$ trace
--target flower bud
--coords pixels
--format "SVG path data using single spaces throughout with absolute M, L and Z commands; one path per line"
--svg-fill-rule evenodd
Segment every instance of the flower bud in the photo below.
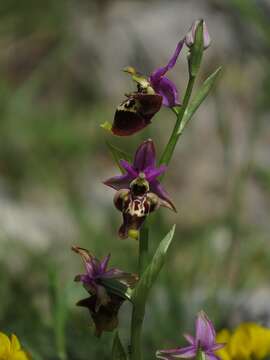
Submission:
M 196 20 L 192 25 L 190 29 L 185 38 L 185 43 L 187 47 L 191 48 L 193 45 L 195 41 L 195 36 L 197 28 L 200 22 L 200 20 Z M 203 21 L 203 38 L 204 50 L 208 48 L 209 47 L 211 43 L 211 39 L 205 21 Z

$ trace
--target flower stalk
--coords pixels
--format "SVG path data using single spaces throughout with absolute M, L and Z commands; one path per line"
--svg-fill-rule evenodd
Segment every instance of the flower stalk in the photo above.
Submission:
M 116 209 L 121 212 L 122 222 L 117 233 L 121 239 L 133 238 L 139 242 L 138 259 L 138 268 L 139 278 L 134 274 L 126 273 L 116 268 L 108 269 L 109 255 L 100 261 L 87 250 L 75 245 L 72 249 L 82 257 L 85 267 L 85 273 L 76 276 L 75 281 L 81 282 L 88 293 L 88 298 L 79 301 L 77 305 L 87 308 L 95 324 L 97 337 L 102 335 L 103 331 L 112 331 L 118 327 L 118 311 L 125 300 L 131 301 L 132 307 L 129 360 L 143 360 L 142 341 L 142 333 L 146 304 L 150 291 L 156 280 L 164 264 L 170 244 L 174 235 L 175 225 L 159 244 L 151 260 L 149 256 L 149 230 L 148 217 L 162 206 L 177 212 L 174 204 L 160 181 L 164 175 L 171 160 L 177 143 L 186 125 L 208 94 L 212 87 L 220 70 L 219 68 L 207 79 L 191 102 L 194 85 L 200 68 L 204 50 L 210 45 L 211 40 L 205 22 L 198 19 L 192 26 L 188 34 L 179 41 L 174 52 L 166 65 L 156 69 L 148 76 L 141 75 L 133 67 L 127 67 L 124 71 L 130 75 L 138 89 L 124 96 L 126 97 L 116 109 L 113 122 L 101 125 L 114 135 L 121 136 L 130 136 L 150 125 L 152 119 L 162 106 L 169 108 L 176 114 L 176 121 L 168 142 L 159 161 L 156 157 L 155 145 L 152 139 L 146 140 L 138 146 L 132 162 L 129 156 L 119 149 L 109 144 L 109 148 L 122 174 L 111 177 L 103 183 L 116 191 L 113 202 Z M 213 359 L 218 360 L 213 352 L 221 347 L 215 341 L 215 331 L 211 322 L 202 311 L 198 316 L 196 323 L 196 331 L 195 338 L 189 335 L 185 337 L 189 343 L 188 347 L 158 351 L 156 355 L 159 359 L 171 360 L 184 354 L 186 358 L 194 358 L 198 360 Z M 184 45 L 188 47 L 189 51 L 187 59 L 189 77 L 182 103 L 181 96 L 174 82 L 167 77 L 167 73 L 173 69 Z M 127 360 L 126 353 L 117 332 L 113 344 L 112 360 Z
M 190 75 L 183 102 L 183 103 L 180 109 L 173 112 L 175 112 L 177 117 L 176 122 L 169 140 L 162 155 L 160 160 L 160 164 L 170 165 L 169 164 L 170 162 L 174 152 L 176 145 L 181 134 L 180 135 L 179 131 L 185 111 L 186 110 L 190 100 L 196 78 L 196 76 Z
M 149 229 L 148 225 L 147 220 L 146 220 L 140 232 L 139 241 L 139 257 L 138 261 L 139 273 L 141 275 L 145 269 L 147 265 L 148 261 L 149 240 Z
M 169 140 L 162 155 L 160 160 L 160 164 L 168 165 L 169 164 L 179 138 L 182 132 L 179 132 L 185 112 L 189 104 L 196 79 L 200 66 L 202 59 L 204 49 L 203 26 L 203 21 L 200 21 L 196 28 L 194 42 L 190 49 L 190 53 L 188 55 L 189 74 L 189 78 L 183 101 L 182 105 L 179 110 L 174 111 L 177 117 L 176 122 Z
M 132 316 L 131 321 L 130 354 L 130 360 L 142 360 L 142 345 L 141 347 L 142 339 L 142 331 L 145 312 L 145 304 L 141 306 L 135 302 L 133 305 Z
M 142 358 L 141 341 L 142 343 L 142 331 L 145 312 L 145 304 L 140 306 L 135 300 L 133 304 L 131 323 L 131 332 L 130 345 L 131 349 L 130 360 L 141 360 Z M 147 265 L 148 261 L 149 239 L 149 229 L 147 219 L 140 231 L 139 240 L 139 248 L 138 265 L 140 277 L 142 275 Z

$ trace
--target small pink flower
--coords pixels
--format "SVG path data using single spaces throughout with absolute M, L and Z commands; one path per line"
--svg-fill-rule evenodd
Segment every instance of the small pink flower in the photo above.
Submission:
M 198 315 L 196 321 L 195 337 L 187 334 L 184 336 L 190 345 L 185 347 L 165 350 L 161 350 L 157 351 L 156 356 L 159 359 L 168 360 L 172 360 L 181 358 L 186 359 L 194 359 L 200 350 L 204 353 L 207 360 L 221 360 L 214 352 L 221 348 L 226 344 L 216 343 L 216 333 L 212 322 L 202 310 Z

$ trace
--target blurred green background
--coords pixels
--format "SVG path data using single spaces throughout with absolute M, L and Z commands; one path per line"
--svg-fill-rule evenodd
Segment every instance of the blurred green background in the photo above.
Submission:
M 151 252 L 173 224 L 177 223 L 177 232 L 163 273 L 153 291 L 147 313 L 144 335 L 145 359 L 153 359 L 155 350 L 180 344 L 182 331 L 191 330 L 196 312 L 203 308 L 215 322 L 217 328 L 235 325 L 244 320 L 254 320 L 270 326 L 270 249 L 269 245 L 270 177 L 270 125 L 269 121 L 270 75 L 270 4 L 268 0 L 181 0 L 176 1 L 64 0 L 2 0 L 0 6 L 0 299 L 0 331 L 16 333 L 35 360 L 65 359 L 83 360 L 97 358 L 108 359 L 112 336 L 106 333 L 100 341 L 93 336 L 93 327 L 87 312 L 74 305 L 86 292 L 73 282 L 74 275 L 83 271 L 80 259 L 69 250 L 72 244 L 88 247 L 100 257 L 112 252 L 112 265 L 131 271 L 136 270 L 137 243 L 131 240 L 121 241 L 116 237 L 122 216 L 112 207 L 113 191 L 102 185 L 102 181 L 118 172 L 106 147 L 105 140 L 132 153 L 143 139 L 150 137 L 156 140 L 159 155 L 165 145 L 174 123 L 173 113 L 164 108 L 156 117 L 152 125 L 139 134 L 127 139 L 114 138 L 104 132 L 99 125 L 112 119 L 115 107 L 133 86 L 129 78 L 120 71 L 125 65 L 132 65 L 145 75 L 166 62 L 180 38 L 187 32 L 194 19 L 203 18 L 207 21 L 213 44 L 205 53 L 199 83 L 220 65 L 224 67 L 219 83 L 198 112 L 179 143 L 164 183 L 178 209 L 177 215 L 165 209 L 151 216 Z M 187 79 L 186 49 L 170 77 L 184 90 Z M 129 304 L 124 304 L 120 316 L 120 334 L 124 343 L 128 345 Z

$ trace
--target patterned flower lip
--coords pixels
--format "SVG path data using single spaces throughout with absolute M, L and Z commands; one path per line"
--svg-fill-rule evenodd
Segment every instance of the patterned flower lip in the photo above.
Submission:
M 161 206 L 169 208 L 176 211 L 175 207 L 169 197 L 167 193 L 158 180 L 158 177 L 166 171 L 167 167 L 163 165 L 156 167 L 156 156 L 154 142 L 150 139 L 141 144 L 137 150 L 132 164 L 124 160 L 120 160 L 120 164 L 127 173 L 110 178 L 103 183 L 111 187 L 117 191 L 114 198 L 114 204 L 117 209 L 122 212 L 123 222 L 118 231 L 119 236 L 124 239 L 130 237 L 138 240 L 139 231 L 145 220 L 148 215 L 156 210 Z
M 139 178 L 140 175 L 144 174 L 145 178 L 149 185 L 149 192 L 156 194 L 161 201 L 161 206 L 167 207 L 175 211 L 175 207 L 170 199 L 168 194 L 165 190 L 160 183 L 157 178 L 165 172 L 167 168 L 164 164 L 159 167 L 156 167 L 156 153 L 154 144 L 152 140 L 148 139 L 141 144 L 138 148 L 135 155 L 134 159 L 133 164 L 131 164 L 125 160 L 121 160 L 120 163 L 122 167 L 126 172 L 125 174 L 117 176 L 110 178 L 104 182 L 104 184 L 111 187 L 116 190 L 129 189 L 132 183 L 135 179 Z
M 143 129 L 150 124 L 153 117 L 160 109 L 162 104 L 162 98 L 159 94 L 140 92 L 137 92 L 127 95 L 127 99 L 126 99 L 118 106 L 115 113 L 114 120 L 112 125 L 111 130 L 114 135 L 121 136 L 129 136 Z
M 212 323 L 205 313 L 202 310 L 198 315 L 196 320 L 195 333 L 195 337 L 188 334 L 184 335 L 185 339 L 191 344 L 185 347 L 172 349 L 162 350 L 157 351 L 156 356 L 159 359 L 168 360 L 172 360 L 181 358 L 188 359 L 194 359 L 200 350 L 205 354 L 207 360 L 220 360 L 219 356 L 217 356 L 215 352 L 226 345 L 223 343 L 216 343 L 216 333 L 214 327 Z
M 117 106 L 114 117 L 113 123 L 106 122 L 101 126 L 110 131 L 115 135 L 120 136 L 129 136 L 143 129 L 150 124 L 152 119 L 160 109 L 162 105 L 166 107 L 174 107 L 180 105 L 179 94 L 176 86 L 166 75 L 168 71 L 172 69 L 175 65 L 185 41 L 183 38 L 177 45 L 173 54 L 166 65 L 156 69 L 151 73 L 149 77 L 140 74 L 132 67 L 125 68 L 124 71 L 131 75 L 137 86 L 137 91 L 127 94 L 126 95 L 126 99 Z

